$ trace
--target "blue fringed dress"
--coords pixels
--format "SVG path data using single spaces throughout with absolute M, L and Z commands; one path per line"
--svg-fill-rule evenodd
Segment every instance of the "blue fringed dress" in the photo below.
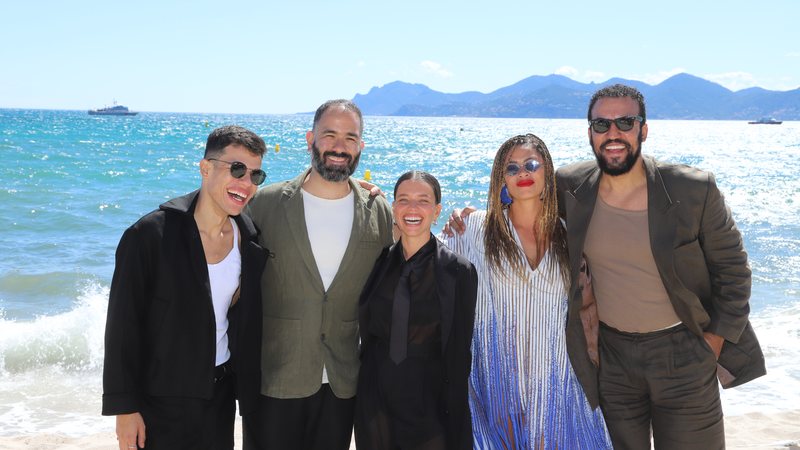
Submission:
M 567 315 L 567 296 L 560 273 L 551 262 L 552 255 L 547 251 L 536 270 L 528 268 L 526 280 L 516 276 L 509 263 L 501 269 L 508 277 L 496 274 L 490 268 L 484 252 L 483 229 L 485 210 L 469 215 L 465 235 L 444 239 L 450 248 L 463 255 L 476 266 L 479 277 L 478 295 L 472 348 L 473 362 L 469 385 L 475 449 L 612 449 L 600 408 L 592 410 L 574 373 L 567 354 L 565 331 Z

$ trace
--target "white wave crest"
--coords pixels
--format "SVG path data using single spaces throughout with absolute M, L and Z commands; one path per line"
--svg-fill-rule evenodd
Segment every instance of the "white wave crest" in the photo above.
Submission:
M 91 284 L 80 294 L 71 310 L 60 314 L 40 316 L 31 321 L 25 321 L 0 318 L 0 375 L 16 374 L 40 368 L 48 367 L 61 371 L 93 371 L 101 368 L 103 359 L 103 341 L 108 295 L 108 288 L 97 284 Z

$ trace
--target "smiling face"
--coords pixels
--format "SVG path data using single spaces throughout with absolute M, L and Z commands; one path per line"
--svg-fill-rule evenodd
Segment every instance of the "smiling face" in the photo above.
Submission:
M 596 133 L 590 125 L 588 132 L 589 138 L 599 166 L 603 173 L 614 176 L 625 174 L 634 166 L 641 156 L 641 145 L 647 138 L 647 124 L 642 124 L 637 120 L 632 128 L 627 131 L 622 131 L 612 122 L 609 130 L 604 133 Z M 620 117 L 641 115 L 638 103 L 630 97 L 604 97 L 597 100 L 591 112 L 591 119 L 603 118 L 612 120 Z
M 529 199 L 541 199 L 542 194 L 545 182 L 543 161 L 541 155 L 530 145 L 521 145 L 515 147 L 509 154 L 505 167 L 511 164 L 516 164 L 520 169 L 516 175 L 509 175 L 507 171 L 504 176 L 505 183 L 509 194 L 514 201 Z M 535 161 L 539 163 L 538 169 L 531 173 L 526 170 L 524 166 L 529 161 Z
M 207 192 L 214 208 L 230 216 L 239 215 L 256 191 L 258 187 L 251 182 L 250 170 L 261 168 L 262 158 L 252 153 L 244 146 L 234 144 L 224 147 L 222 152 L 215 157 L 218 161 L 203 159 L 200 163 L 202 182 L 201 188 Z M 249 169 L 242 178 L 235 178 L 231 175 L 230 164 L 224 163 L 238 161 L 244 163 Z
M 397 187 L 393 204 L 393 216 L 403 239 L 408 240 L 412 238 L 427 237 L 429 236 L 432 223 L 438 218 L 442 208 L 441 204 L 437 204 L 433 187 L 424 180 L 417 178 L 412 178 L 402 182 Z
M 346 181 L 355 171 L 364 145 L 360 135 L 361 123 L 357 114 L 340 106 L 332 106 L 322 115 L 312 131 L 308 132 L 306 136 L 308 147 L 312 154 L 312 168 L 327 181 L 338 182 Z

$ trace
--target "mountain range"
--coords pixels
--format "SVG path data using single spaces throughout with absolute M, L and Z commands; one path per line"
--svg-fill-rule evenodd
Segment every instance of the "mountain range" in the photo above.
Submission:
M 371 88 L 367 94 L 357 94 L 353 99 L 365 115 L 490 117 L 515 118 L 585 118 L 589 100 L 594 92 L 604 86 L 621 83 L 637 87 L 645 97 L 648 118 L 663 119 L 751 120 L 763 117 L 774 117 L 780 120 L 800 120 L 800 88 L 788 91 L 774 91 L 753 87 L 734 92 L 716 83 L 683 72 L 673 76 L 656 85 L 650 85 L 641 81 L 613 78 L 601 83 L 581 83 L 561 75 L 531 76 L 509 86 L 487 93 L 472 91 L 457 93 L 445 93 L 433 90 L 422 84 L 414 84 L 398 81 Z

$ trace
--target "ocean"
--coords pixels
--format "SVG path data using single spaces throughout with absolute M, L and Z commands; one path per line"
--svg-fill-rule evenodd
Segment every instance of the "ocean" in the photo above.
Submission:
M 134 117 L 89 117 L 85 111 L 0 110 L 0 223 L 5 223 L 0 240 L 0 436 L 33 433 L 87 434 L 114 430 L 114 419 L 100 416 L 103 339 L 107 299 L 116 246 L 124 229 L 162 202 L 199 187 L 198 167 L 207 135 L 215 127 L 231 123 L 249 127 L 264 138 L 270 150 L 263 160 L 269 183 L 291 178 L 307 167 L 309 160 L 304 137 L 313 117 L 309 115 L 249 115 L 142 113 Z M 684 163 L 713 171 L 744 237 L 753 273 L 751 318 L 767 358 L 768 376 L 722 393 L 726 415 L 795 410 L 800 400 L 800 122 L 785 122 L 781 125 L 750 125 L 742 121 L 653 121 L 642 152 L 670 161 Z M 503 140 L 516 134 L 532 132 L 545 140 L 557 166 L 591 157 L 585 120 L 376 117 L 365 117 L 365 147 L 356 176 L 362 177 L 367 169 L 383 191 L 390 192 L 397 177 L 406 170 L 421 169 L 435 174 L 442 184 L 444 211 L 468 204 L 484 207 L 492 157 Z

